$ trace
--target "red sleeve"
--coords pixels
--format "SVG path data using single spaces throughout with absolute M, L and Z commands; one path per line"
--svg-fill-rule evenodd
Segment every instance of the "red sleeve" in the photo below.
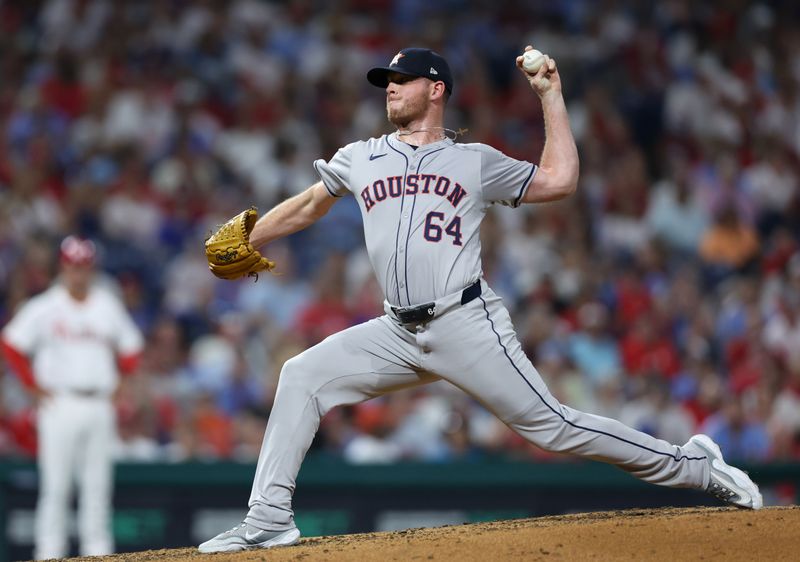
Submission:
M 125 376 L 133 374 L 139 366 L 141 355 L 140 353 L 132 353 L 134 354 L 122 355 L 117 356 L 117 364 L 121 374 Z
M 6 361 L 11 369 L 15 372 L 23 384 L 28 388 L 36 388 L 35 380 L 30 360 L 27 356 L 4 340 L 0 340 L 0 346 Z

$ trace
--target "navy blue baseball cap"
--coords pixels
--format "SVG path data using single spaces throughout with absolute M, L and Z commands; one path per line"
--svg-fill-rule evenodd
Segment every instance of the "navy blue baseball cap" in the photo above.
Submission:
M 388 73 L 395 72 L 411 76 L 424 77 L 434 81 L 443 81 L 448 94 L 452 94 L 453 86 L 453 78 L 448 64 L 442 56 L 427 48 L 412 48 L 404 49 L 397 53 L 387 67 L 376 67 L 368 71 L 367 78 L 370 83 L 378 87 L 386 88 L 388 84 Z

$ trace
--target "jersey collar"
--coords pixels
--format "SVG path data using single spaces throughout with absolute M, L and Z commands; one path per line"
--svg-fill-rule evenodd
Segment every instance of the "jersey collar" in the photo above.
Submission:
M 394 132 L 387 135 L 387 141 L 390 141 L 391 146 L 402 151 L 407 154 L 411 154 L 415 153 L 419 154 L 423 154 L 430 151 L 454 144 L 453 140 L 449 138 L 445 138 L 439 141 L 419 146 L 415 149 L 397 136 L 397 132 Z

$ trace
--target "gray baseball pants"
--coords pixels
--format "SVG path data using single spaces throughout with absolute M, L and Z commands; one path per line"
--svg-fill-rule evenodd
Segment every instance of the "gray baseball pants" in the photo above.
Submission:
M 386 303 L 386 315 L 337 333 L 286 362 L 281 374 L 274 405 L 268 422 L 250 498 L 246 522 L 265 530 L 281 530 L 294 526 L 291 501 L 300 467 L 323 416 L 335 406 L 354 404 L 393 391 L 444 379 L 471 395 L 522 437 L 544 450 L 569 454 L 613 464 L 645 481 L 669 487 L 705 488 L 710 477 L 706 456 L 694 448 L 674 445 L 628 427 L 615 420 L 581 412 L 563 405 L 553 397 L 518 343 L 509 314 L 498 296 L 482 282 L 482 295 L 462 306 L 460 293 L 437 300 L 434 320 L 416 327 L 403 326 Z

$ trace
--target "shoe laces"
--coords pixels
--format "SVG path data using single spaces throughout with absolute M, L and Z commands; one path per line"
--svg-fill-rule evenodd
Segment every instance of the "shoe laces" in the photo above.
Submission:
M 708 493 L 714 496 L 723 501 L 730 502 L 738 498 L 738 494 L 734 491 L 727 487 L 716 482 L 712 482 L 708 489 Z

